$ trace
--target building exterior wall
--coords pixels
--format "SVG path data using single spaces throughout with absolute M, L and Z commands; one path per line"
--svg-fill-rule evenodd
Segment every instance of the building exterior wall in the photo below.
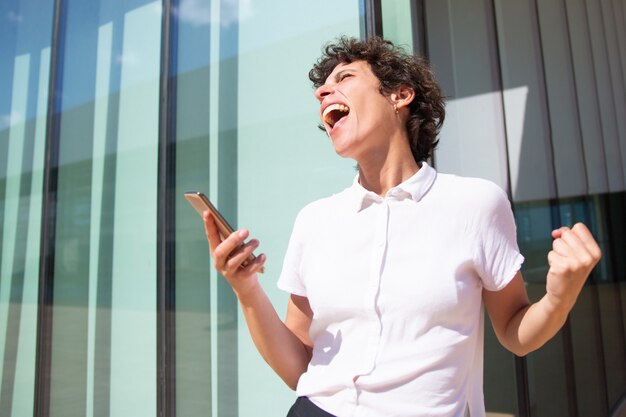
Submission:
M 439 171 L 491 179 L 509 193 L 515 213 L 520 247 L 526 258 L 523 272 L 532 300 L 543 294 L 551 229 L 584 220 L 602 245 L 604 257 L 588 281 L 564 329 L 541 350 L 519 359 L 501 348 L 488 325 L 485 343 L 485 399 L 488 412 L 512 416 L 607 416 L 626 391 L 626 64 L 626 4 L 623 0 L 473 1 L 415 0 L 294 2 L 287 0 L 134 0 L 122 2 L 107 0 L 7 0 L 0 3 L 0 361 L 0 416 L 234 416 L 285 415 L 295 396 L 256 353 L 230 288 L 212 269 L 200 220 L 182 196 L 185 190 L 204 190 L 234 224 L 251 229 L 269 259 L 261 282 L 280 315 L 285 311 L 287 296 L 275 287 L 294 218 L 304 204 L 347 187 L 355 176 L 354 163 L 337 157 L 318 125 L 318 110 L 307 75 L 323 44 L 341 35 L 363 37 L 377 33 L 429 58 L 447 98 L 447 118 L 433 162 Z

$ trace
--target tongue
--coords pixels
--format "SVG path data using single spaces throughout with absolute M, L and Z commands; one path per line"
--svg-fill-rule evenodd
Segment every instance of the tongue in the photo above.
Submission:
M 348 114 L 346 114 L 344 115 L 337 120 L 334 125 L 338 125 L 336 124 L 338 123 L 347 117 Z
M 331 116 L 333 117 L 334 123 L 333 121 L 333 126 L 343 119 L 349 114 L 345 112 L 335 111 L 331 112 Z

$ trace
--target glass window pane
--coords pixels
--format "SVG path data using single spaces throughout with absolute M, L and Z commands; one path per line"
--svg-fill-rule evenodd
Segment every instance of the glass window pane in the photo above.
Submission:
M 213 270 L 200 218 L 181 196 L 188 189 L 204 191 L 233 225 L 247 228 L 262 242 L 258 253 L 266 253 L 269 259 L 261 282 L 280 316 L 285 310 L 288 295 L 275 287 L 295 216 L 301 207 L 316 198 L 329 195 L 338 190 L 338 184 L 349 185 L 355 173 L 352 163 L 336 156 L 326 136 L 317 129 L 319 109 L 307 74 L 325 43 L 342 34 L 358 37 L 362 21 L 359 1 L 302 3 L 281 0 L 270 7 L 259 1 L 239 2 L 181 1 L 176 13 L 178 27 L 176 88 L 177 92 L 176 125 L 176 401 L 177 414 L 189 416 L 201 415 L 230 416 L 286 415 L 295 395 L 266 364 L 253 345 L 231 289 Z
M 584 287 L 569 318 L 569 325 L 572 341 L 572 356 L 576 365 L 573 369 L 575 378 L 576 392 L 584 393 L 584 395 L 577 395 L 576 400 L 579 415 L 591 415 L 598 414 L 603 415 L 607 414 L 605 397 L 606 385 L 603 359 L 602 326 L 600 317 L 601 303 L 598 298 L 600 290 L 597 281 L 592 277 Z M 580 220 L 592 226 L 587 215 L 584 199 L 580 198 L 559 200 L 559 212 L 561 223 L 565 226 L 571 226 Z
M 59 128 L 59 158 L 56 212 L 52 323 L 50 411 L 51 416 L 116 415 L 154 416 L 156 412 L 156 214 L 158 120 L 161 18 L 160 2 L 137 1 L 120 3 L 93 1 L 68 1 L 64 18 L 61 70 L 58 75 L 62 89 Z
M 33 415 L 35 372 L 36 338 L 43 170 L 45 141 L 52 14 L 52 2 L 44 4 L 31 0 L 11 0 L 0 3 L 0 104 L 0 415 L 10 417 Z
M 626 299 L 623 292 L 626 279 L 626 259 L 624 255 L 626 248 L 626 240 L 623 235 L 626 231 L 626 222 L 623 214 L 626 209 L 626 197 L 624 193 L 614 193 L 594 198 L 588 204 L 594 224 L 594 233 L 600 237 L 603 251 L 603 257 L 595 276 L 598 288 L 598 294 L 600 310 L 600 321 L 602 325 L 605 364 L 606 368 L 607 394 L 610 408 L 623 396 L 626 385 L 626 331 L 624 317 L 626 313 Z
M 284 315 L 288 296 L 275 285 L 282 266 L 282 259 L 297 212 L 307 203 L 317 198 L 329 195 L 350 184 L 354 175 L 354 162 L 340 158 L 335 153 L 326 135 L 317 128 L 319 121 L 319 104 L 313 96 L 313 89 L 306 74 L 320 54 L 322 45 L 340 34 L 359 37 L 361 22 L 358 1 L 330 1 L 303 3 L 282 0 L 273 3 L 274 7 L 255 9 L 254 17 L 241 20 L 239 35 L 239 63 L 237 109 L 238 120 L 237 143 L 237 223 L 248 228 L 262 242 L 259 251 L 267 254 L 266 272 L 262 284 L 280 315 Z M 259 404 L 263 404 L 263 413 L 267 415 L 284 415 L 294 399 L 294 394 L 261 360 L 249 337 L 241 316 L 239 316 L 238 328 L 240 337 L 238 345 L 239 359 L 239 415 L 252 417 L 259 415 Z M 266 24 L 272 20 L 271 28 Z M 261 387 L 257 381 L 264 381 Z
M 569 404 L 569 397 L 567 389 L 571 369 L 566 365 L 565 350 L 569 345 L 569 340 L 562 329 L 553 339 L 538 350 L 527 356 L 527 376 L 531 415 L 537 417 L 563 415 L 572 415 Z M 549 201 L 515 203 L 515 216 L 517 227 L 518 244 L 522 253 L 525 257 L 522 272 L 526 282 L 527 291 L 531 302 L 537 302 L 545 293 L 545 281 L 548 269 L 546 256 L 552 247 L 552 238 L 550 234 L 554 220 L 554 212 Z
M 176 273 L 175 358 L 176 412 L 177 416 L 218 416 L 212 388 L 217 382 L 217 376 L 213 371 L 222 364 L 212 362 L 214 335 L 219 330 L 224 328 L 223 323 L 212 320 L 211 311 L 210 268 L 212 264 L 208 256 L 208 247 L 200 219 L 192 208 L 183 197 L 184 191 L 197 190 L 209 194 L 209 170 L 210 162 L 209 143 L 211 122 L 210 101 L 216 94 L 210 85 L 213 72 L 211 64 L 212 43 L 215 39 L 211 30 L 220 30 L 221 26 L 211 24 L 220 19 L 212 18 L 217 2 L 183 0 L 173 12 L 177 19 L 174 28 L 177 32 L 175 76 L 176 106 L 175 114 L 171 115 L 175 120 L 176 162 L 176 175 L 174 197 L 176 203 L 175 266 Z M 219 393 L 223 395 L 229 392 L 225 383 Z M 233 297 L 226 292 L 225 297 Z
M 381 2 L 383 29 L 383 37 L 403 47 L 408 51 L 414 51 L 423 53 L 423 51 L 417 51 L 419 48 L 419 39 L 416 46 L 415 42 L 414 36 L 417 31 L 415 30 L 419 22 L 416 21 L 417 2 L 406 0 L 389 0 Z
M 175 222 L 175 307 L 175 356 L 173 385 L 165 388 L 176 397 L 163 399 L 181 416 L 232 416 L 285 415 L 295 396 L 264 362 L 253 345 L 229 285 L 213 271 L 200 220 L 181 195 L 193 188 L 207 193 L 235 226 L 249 227 L 269 259 L 261 282 L 280 315 L 284 314 L 287 298 L 275 285 L 295 215 L 305 204 L 349 185 L 355 175 L 354 162 L 337 157 L 323 132 L 317 129 L 319 110 L 307 75 L 323 44 L 340 35 L 363 36 L 365 1 L 322 2 L 174 0 L 169 49 L 174 110 L 168 120 L 174 129 L 174 171 L 158 172 L 162 3 L 156 0 L 65 0 L 59 1 L 5 0 L 0 3 L 0 369 L 0 416 L 33 416 L 37 342 L 51 343 L 51 369 L 38 374 L 45 392 L 49 385 L 50 416 L 156 416 L 160 377 L 157 362 L 157 224 L 157 181 L 165 175 L 174 180 Z M 518 415 L 516 382 L 527 378 L 531 416 L 607 414 L 626 386 L 626 305 L 625 208 L 626 113 L 626 7 L 623 0 L 520 2 L 481 0 L 476 2 L 387 0 L 381 2 L 384 36 L 418 53 L 427 52 L 448 98 L 447 116 L 435 162 L 440 171 L 488 178 L 514 194 L 520 248 L 526 257 L 523 271 L 532 301 L 544 295 L 551 227 L 583 220 L 590 225 L 605 254 L 582 292 L 565 328 L 550 343 L 526 358 L 527 374 L 516 377 L 514 357 L 499 345 L 489 323 L 485 333 L 485 401 L 488 412 Z M 38 298 L 44 157 L 47 135 L 60 152 L 50 213 L 55 240 L 50 252 L 55 264 L 49 276 L 53 296 L 51 340 L 37 341 Z M 58 56 L 57 71 L 53 131 L 46 135 L 51 57 Z M 51 45 L 54 5 L 62 6 L 57 45 Z

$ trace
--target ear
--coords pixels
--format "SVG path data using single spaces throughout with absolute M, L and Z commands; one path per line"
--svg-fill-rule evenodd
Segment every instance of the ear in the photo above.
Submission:
M 410 86 L 406 85 L 401 85 L 395 92 L 391 93 L 389 97 L 393 104 L 397 106 L 398 109 L 402 108 L 409 105 L 413 100 L 415 96 L 415 92 Z

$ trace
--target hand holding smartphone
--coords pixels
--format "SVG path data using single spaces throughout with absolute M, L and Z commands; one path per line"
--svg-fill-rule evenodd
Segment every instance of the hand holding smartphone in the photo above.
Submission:
M 184 193 L 184 195 L 187 200 L 202 218 L 204 211 L 210 211 L 214 219 L 222 239 L 225 239 L 235 231 L 233 229 L 204 193 L 197 191 L 189 191 Z M 248 265 L 256 259 L 256 255 L 252 254 L 241 264 L 242 268 Z M 260 273 L 265 272 L 261 268 Z

